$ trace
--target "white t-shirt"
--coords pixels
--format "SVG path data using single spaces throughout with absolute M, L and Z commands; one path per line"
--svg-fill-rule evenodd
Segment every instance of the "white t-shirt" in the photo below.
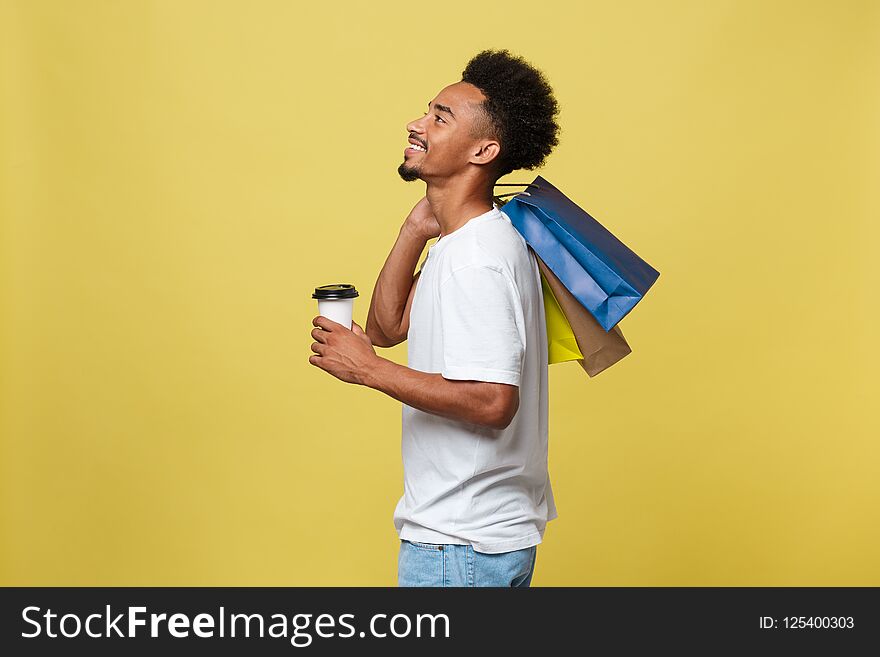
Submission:
M 509 426 L 502 431 L 429 413 L 402 404 L 402 450 L 405 490 L 392 516 L 399 538 L 421 542 L 469 544 L 482 553 L 502 553 L 542 543 L 546 523 L 557 516 L 548 474 L 548 349 L 540 272 L 535 257 L 503 211 L 493 204 L 493 209 L 474 218 L 431 245 L 423 263 L 411 309 L 408 337 L 408 366 L 415 370 L 441 374 L 445 379 L 485 381 L 519 385 L 519 409 Z

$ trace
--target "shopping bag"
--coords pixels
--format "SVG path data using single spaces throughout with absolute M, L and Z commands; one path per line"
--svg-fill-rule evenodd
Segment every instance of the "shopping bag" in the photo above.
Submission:
M 578 301 L 593 315 L 601 327 L 607 332 L 634 308 L 659 276 L 659 272 L 637 255 L 592 217 L 541 176 L 537 176 L 524 191 L 515 193 L 506 202 L 495 195 L 495 200 L 527 243 Z
M 632 351 L 618 324 L 606 332 L 599 324 L 593 315 L 570 293 L 539 256 L 535 255 L 542 280 L 542 286 L 550 293 L 544 292 L 545 314 L 549 311 L 546 318 L 549 348 L 555 346 L 555 357 L 548 352 L 549 364 L 576 359 L 590 377 L 594 376 L 618 362 Z M 576 342 L 573 348 L 565 342 L 568 338 L 568 330 Z M 557 311 L 561 313 L 565 323 L 564 327 L 556 315 Z M 580 356 L 572 356 L 576 351 Z
M 540 274 L 541 280 L 545 314 L 545 319 L 548 348 L 548 365 L 573 360 L 582 359 L 583 355 L 578 346 L 577 340 L 572 328 L 543 273 Z

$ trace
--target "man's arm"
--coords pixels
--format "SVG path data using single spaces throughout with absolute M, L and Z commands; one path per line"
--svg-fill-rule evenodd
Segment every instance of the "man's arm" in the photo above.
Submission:
M 391 347 L 405 341 L 409 326 L 409 313 L 420 273 L 412 276 L 419 257 L 427 242 L 426 238 L 408 223 L 403 223 L 397 239 L 380 273 L 374 289 L 364 331 L 376 347 Z
M 519 387 L 502 383 L 445 379 L 440 373 L 426 373 L 403 366 L 384 358 L 379 358 L 364 379 L 363 385 L 376 389 L 410 406 L 426 412 L 495 429 L 504 429 L 510 424 L 519 407 Z

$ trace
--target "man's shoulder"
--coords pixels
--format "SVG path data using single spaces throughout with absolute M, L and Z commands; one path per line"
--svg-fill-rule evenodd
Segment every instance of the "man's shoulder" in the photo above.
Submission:
M 527 243 L 502 212 L 498 212 L 498 216 L 488 221 L 484 221 L 477 225 L 456 244 L 450 246 L 448 257 L 447 264 L 451 271 L 466 267 L 486 267 L 500 271 L 515 278 L 515 272 L 530 265 Z

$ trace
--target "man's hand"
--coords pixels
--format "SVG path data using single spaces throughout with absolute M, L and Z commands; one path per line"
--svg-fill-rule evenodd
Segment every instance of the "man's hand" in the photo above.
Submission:
M 313 319 L 313 325 L 319 327 L 311 331 L 312 336 L 317 342 L 311 344 L 311 350 L 317 354 L 309 357 L 309 362 L 345 382 L 364 385 L 367 374 L 376 367 L 377 361 L 382 360 L 375 352 L 370 339 L 359 325 L 352 320 L 352 330 L 334 321 L 319 315 Z
M 404 222 L 404 226 L 412 231 L 426 242 L 431 239 L 440 235 L 441 231 L 441 226 L 434 215 L 429 202 L 425 195 L 412 209 Z

